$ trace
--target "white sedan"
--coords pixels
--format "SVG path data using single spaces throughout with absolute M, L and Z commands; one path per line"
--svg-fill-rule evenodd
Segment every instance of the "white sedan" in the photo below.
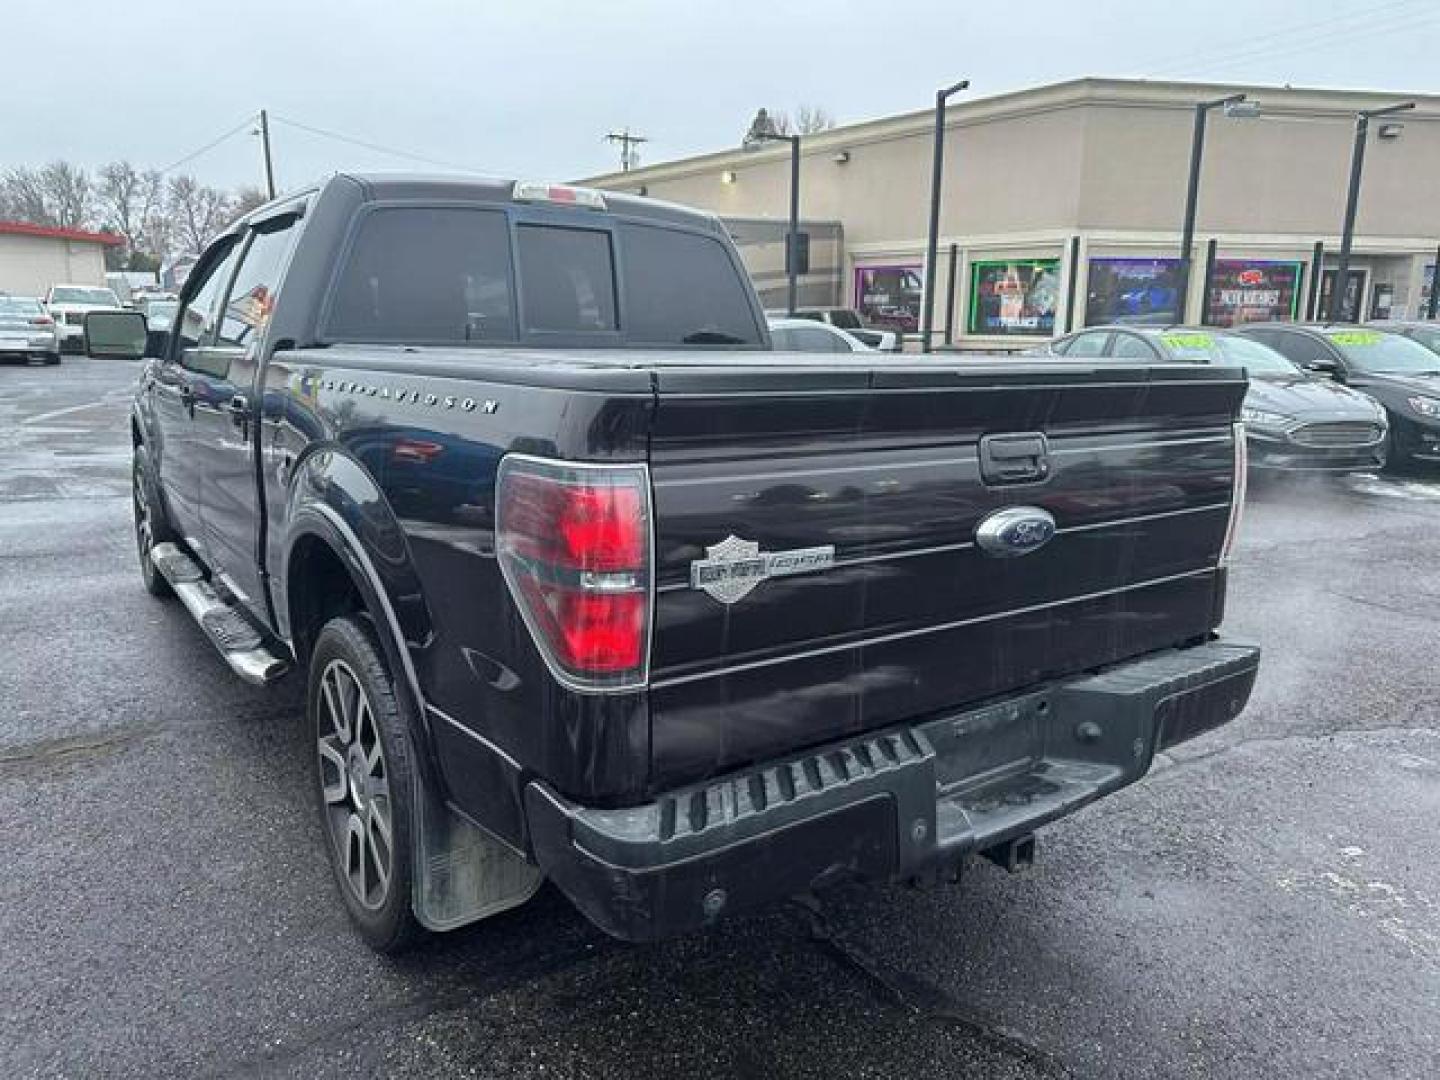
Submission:
M 843 330 L 828 324 L 801 318 L 778 318 L 767 321 L 775 351 L 831 353 L 873 352 L 877 351 Z

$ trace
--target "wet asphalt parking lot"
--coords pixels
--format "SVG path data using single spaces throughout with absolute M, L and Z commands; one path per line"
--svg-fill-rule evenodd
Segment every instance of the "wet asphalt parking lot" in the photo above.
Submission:
M 442 939 L 397 962 L 374 957 L 350 932 L 321 855 L 297 679 L 263 692 L 236 681 L 177 604 L 151 600 L 140 587 L 129 525 L 127 409 L 136 365 L 68 357 L 60 368 L 0 366 L 0 1075 L 10 1076 L 565 1077 L 1437 1077 L 1440 1064 L 1440 475 L 1266 487 L 1252 499 L 1231 581 L 1228 632 L 1267 649 L 1254 700 L 1238 721 L 1163 758 L 1147 780 L 1042 832 L 1038 865 L 1021 876 L 978 864 L 958 888 L 850 887 L 824 897 L 817 911 L 793 904 L 664 946 L 632 947 L 606 939 L 548 888 L 524 909 Z

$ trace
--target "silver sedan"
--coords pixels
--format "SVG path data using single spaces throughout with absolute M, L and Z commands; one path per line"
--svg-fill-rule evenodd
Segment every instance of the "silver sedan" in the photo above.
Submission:
M 0 294 L 0 359 L 28 361 L 39 359 L 48 364 L 60 364 L 60 344 L 57 326 L 40 301 L 35 298 Z

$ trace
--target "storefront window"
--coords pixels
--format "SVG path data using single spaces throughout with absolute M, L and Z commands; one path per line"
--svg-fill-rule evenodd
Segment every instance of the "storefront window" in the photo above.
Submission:
M 1342 302 L 1342 309 L 1333 317 L 1338 321 L 1358 321 L 1357 306 L 1363 291 L 1366 274 L 1364 269 L 1347 269 L 1347 282 Z M 1330 309 L 1338 268 L 1329 268 L 1324 270 L 1321 280 L 1321 288 L 1318 308 L 1316 318 L 1327 322 L 1332 318 Z
M 983 261 L 972 263 L 968 332 L 972 334 L 1047 337 L 1053 335 L 1058 294 L 1059 259 L 1036 259 L 1032 260 Z
M 1093 258 L 1088 263 L 1085 325 L 1102 325 L 1110 323 L 1169 324 L 1176 321 L 1180 260 L 1173 258 Z
M 891 328 L 907 333 L 918 331 L 923 292 L 923 264 L 860 267 L 855 270 L 855 305 L 868 325 Z
M 1222 259 L 1214 262 L 1208 284 L 1205 322 L 1209 325 L 1225 327 L 1257 322 L 1292 320 L 1296 318 L 1301 294 L 1302 264 L 1298 262 Z
M 1419 310 L 1417 314 L 1422 318 L 1428 316 L 1430 302 L 1436 274 L 1436 264 L 1426 264 L 1424 271 Z

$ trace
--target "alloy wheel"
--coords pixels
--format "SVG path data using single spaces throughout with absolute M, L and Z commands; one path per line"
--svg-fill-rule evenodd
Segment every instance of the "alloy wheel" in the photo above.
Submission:
M 344 660 L 330 660 L 321 677 L 317 720 L 319 776 L 326 821 L 346 883 L 357 901 L 369 911 L 382 907 L 388 898 L 394 867 L 393 812 L 383 747 L 371 702 L 360 679 Z
M 143 467 L 137 462 L 133 469 L 132 478 L 134 517 L 137 542 L 142 568 L 148 566 L 150 558 L 150 552 L 154 544 L 154 531 L 148 501 Z

